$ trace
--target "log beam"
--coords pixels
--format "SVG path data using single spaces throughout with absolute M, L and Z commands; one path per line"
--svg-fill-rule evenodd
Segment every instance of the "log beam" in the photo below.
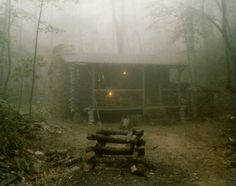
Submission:
M 98 134 L 88 134 L 87 139 L 90 140 L 96 140 L 102 142 L 109 143 L 126 144 L 130 143 L 136 145 L 140 146 L 145 144 L 145 141 L 142 139 L 138 139 L 136 138 L 134 139 L 126 137 L 118 138 L 107 136 L 102 135 Z
M 94 151 L 98 154 L 109 155 L 131 155 L 133 151 L 133 149 L 131 148 L 125 148 L 127 147 L 123 148 L 107 147 L 103 147 L 98 145 L 94 147 L 93 146 Z
M 102 130 L 98 130 L 96 133 L 96 134 L 111 135 L 125 135 L 125 136 L 129 134 L 129 132 L 127 131 L 119 130 L 105 129 L 100 129 Z
M 94 140 L 110 143 L 126 144 L 131 143 L 132 140 L 128 138 L 116 138 L 102 135 L 98 134 L 88 134 L 87 139 L 90 140 Z

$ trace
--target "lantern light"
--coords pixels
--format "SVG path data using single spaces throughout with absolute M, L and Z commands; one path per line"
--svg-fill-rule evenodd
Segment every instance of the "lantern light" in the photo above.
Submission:
M 127 71 L 123 71 L 122 73 L 125 77 L 127 75 Z
M 110 97 L 113 95 L 112 91 L 109 91 L 108 94 L 109 98 Z

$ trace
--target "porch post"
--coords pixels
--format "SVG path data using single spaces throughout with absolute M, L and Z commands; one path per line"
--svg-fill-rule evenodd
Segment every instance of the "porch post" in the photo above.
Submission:
M 178 70 L 178 86 L 177 90 L 178 88 L 177 93 L 178 94 L 177 97 L 178 95 L 177 99 L 179 107 L 179 116 L 181 121 L 185 121 L 185 109 L 181 102 L 181 79 L 183 70 L 184 69 L 180 68 Z
M 92 80 L 91 85 L 91 107 L 88 112 L 88 118 L 89 124 L 93 124 L 95 122 L 94 113 L 95 105 L 96 107 L 95 100 L 95 68 L 92 64 L 91 78 L 91 82 Z
M 142 74 L 142 90 L 143 88 L 142 94 L 143 92 L 142 97 L 142 107 L 143 113 L 144 115 L 144 111 L 146 103 L 146 99 L 145 84 L 145 70 L 143 65 Z
M 178 83 L 177 91 L 178 97 L 177 95 L 177 100 L 179 107 L 181 104 L 181 81 L 182 69 L 178 69 L 178 72 L 177 83 L 178 81 L 177 85 Z

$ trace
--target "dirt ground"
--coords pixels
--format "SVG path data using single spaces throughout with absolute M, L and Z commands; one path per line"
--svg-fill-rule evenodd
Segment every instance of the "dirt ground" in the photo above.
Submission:
M 87 173 L 83 172 L 83 162 L 78 163 L 76 171 L 71 171 L 67 168 L 60 167 L 48 169 L 44 174 L 43 178 L 38 180 L 39 185 L 80 185 L 85 186 L 126 185 L 182 185 L 221 186 L 236 185 L 236 170 L 230 167 L 229 154 L 229 147 L 227 146 L 226 123 L 207 120 L 206 121 L 190 122 L 190 121 L 182 123 L 176 122 L 163 122 L 139 123 L 136 128 L 145 130 L 144 138 L 146 141 L 146 153 L 145 158 L 156 166 L 155 170 L 148 170 L 147 177 L 139 177 L 131 173 L 129 167 L 113 166 L 97 165 L 95 169 Z M 48 125 L 56 126 L 60 129 L 59 133 L 52 134 L 42 137 L 40 141 L 42 147 L 41 151 L 46 151 L 49 149 L 67 149 L 72 153 L 78 155 L 83 156 L 85 148 L 92 144 L 86 138 L 87 134 L 95 131 L 100 128 L 119 128 L 120 123 L 104 123 L 102 126 L 90 125 L 86 123 L 78 123 L 55 121 L 49 121 Z

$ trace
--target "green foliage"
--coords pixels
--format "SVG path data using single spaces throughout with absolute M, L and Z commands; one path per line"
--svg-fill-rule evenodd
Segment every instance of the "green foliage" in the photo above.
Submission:
M 32 72 L 32 68 L 33 58 L 31 57 L 26 57 L 18 60 L 16 65 L 13 71 L 13 78 L 16 82 L 17 81 L 22 77 L 25 78 L 27 78 L 31 77 Z M 37 59 L 37 69 L 43 68 L 46 64 L 48 62 L 42 57 L 38 56 Z M 38 78 L 41 76 L 38 74 L 35 76 Z
M 32 69 L 32 59 L 30 58 L 24 58 L 20 59 L 16 62 L 18 62 L 17 65 L 14 70 L 14 76 L 19 77 L 19 76 L 28 77 L 30 76 Z
M 15 151 L 20 150 L 26 147 L 27 144 L 24 138 L 22 133 L 22 129 L 26 124 L 27 123 L 21 115 L 15 111 L 6 103 L 2 101 L 0 101 L 0 153 L 6 155 L 11 156 Z

